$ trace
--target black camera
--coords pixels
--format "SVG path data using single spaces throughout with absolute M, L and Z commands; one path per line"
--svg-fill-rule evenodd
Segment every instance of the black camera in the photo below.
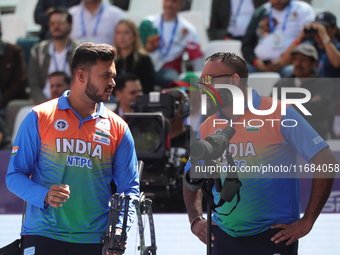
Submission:
M 142 95 L 137 97 L 136 103 L 133 107 L 135 113 L 124 114 L 123 118 L 127 123 L 131 131 L 135 143 L 135 147 L 138 160 L 144 161 L 144 170 L 157 170 L 166 162 L 170 154 L 170 123 L 168 119 L 174 117 L 175 107 L 175 101 L 173 96 L 166 94 L 161 94 L 158 92 L 152 92 L 147 95 Z
M 313 27 L 306 27 L 308 28 L 304 28 L 304 32 L 305 34 L 309 34 L 309 35 L 317 33 L 317 29 Z
M 171 210 L 169 202 L 172 196 L 176 195 L 181 191 L 182 183 L 177 180 L 183 180 L 178 170 L 170 159 L 171 139 L 170 135 L 171 127 L 169 119 L 174 119 L 176 111 L 176 101 L 173 95 L 163 94 L 159 92 L 150 92 L 149 94 L 138 96 L 135 104 L 133 107 L 134 113 L 124 114 L 123 118 L 127 123 L 134 139 L 137 158 L 144 162 L 144 167 L 143 174 L 140 179 L 140 186 L 146 197 L 152 199 L 153 212 L 158 212 Z
M 232 126 L 228 126 L 221 132 L 217 134 L 214 134 L 207 136 L 205 140 L 199 140 L 195 142 L 191 145 L 191 151 L 190 156 L 193 158 L 201 160 L 213 160 L 217 159 L 222 156 L 223 153 L 226 149 L 227 145 L 228 145 L 230 140 L 233 136 L 235 134 L 235 130 Z

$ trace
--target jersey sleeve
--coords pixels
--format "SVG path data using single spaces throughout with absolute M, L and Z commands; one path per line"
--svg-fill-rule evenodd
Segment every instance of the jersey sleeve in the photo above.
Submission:
M 328 146 L 328 145 L 314 129 L 310 125 L 291 105 L 287 109 L 287 114 L 282 117 L 281 133 L 290 146 L 291 146 L 308 162 L 312 161 L 311 160 L 319 151 Z
M 15 139 L 6 177 L 6 183 L 9 190 L 19 197 L 31 204 L 39 208 L 44 209 L 44 200 L 49 189 L 30 179 L 30 177 L 35 171 L 36 160 L 40 150 L 40 137 L 38 131 L 38 126 L 37 115 L 32 109 L 22 122 Z
M 134 220 L 135 210 L 132 200 L 139 198 L 139 188 L 138 169 L 138 165 L 136 153 L 134 147 L 134 143 L 132 135 L 128 127 L 127 126 L 124 135 L 120 143 L 117 148 L 114 158 L 113 163 L 113 177 L 114 181 L 117 186 L 117 193 L 123 193 L 126 195 L 130 195 L 131 199 L 129 207 L 127 229 L 131 229 L 130 228 Z M 119 218 L 119 222 L 117 226 L 121 227 L 123 220 L 123 211 L 122 211 Z

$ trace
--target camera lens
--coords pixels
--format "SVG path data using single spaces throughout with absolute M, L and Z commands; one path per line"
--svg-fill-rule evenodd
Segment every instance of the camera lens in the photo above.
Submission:
M 135 144 L 136 152 L 152 152 L 156 150 L 160 146 L 161 142 L 161 134 L 160 136 L 161 131 L 159 126 L 156 121 L 154 121 L 149 119 L 145 120 L 140 119 L 132 121 L 128 124 L 130 125 L 131 132 L 134 138 Z

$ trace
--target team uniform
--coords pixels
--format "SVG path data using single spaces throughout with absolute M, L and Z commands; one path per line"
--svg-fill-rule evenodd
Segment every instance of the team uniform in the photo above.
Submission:
M 229 203 L 217 208 L 213 216 L 213 220 L 222 231 L 230 237 L 255 237 L 259 235 L 269 236 L 268 241 L 275 245 L 270 239 L 274 234 L 266 234 L 270 227 L 279 223 L 289 224 L 298 220 L 300 216 L 298 171 L 294 172 L 297 160 L 297 151 L 308 163 L 315 154 L 328 145 L 292 106 L 286 107 L 286 115 L 281 115 L 281 108 L 279 104 L 277 108 L 272 114 L 263 116 L 253 114 L 246 105 L 244 115 L 239 116 L 232 126 L 236 131 L 230 142 L 229 150 L 233 157 L 236 166 L 239 170 L 238 175 L 242 183 L 240 190 L 240 201 L 236 208 L 232 211 L 237 201 L 236 197 Z M 219 112 L 206 120 L 201 126 L 198 136 L 203 140 L 209 135 L 220 132 L 231 122 Z M 264 110 L 270 109 L 272 105 L 272 98 L 259 96 L 257 92 L 253 91 L 252 100 L 255 109 Z M 289 172 L 277 173 L 269 172 L 262 174 L 263 166 L 282 166 L 292 170 Z M 228 124 L 213 126 L 214 119 L 221 119 L 228 120 Z M 220 193 L 213 187 L 213 193 L 215 205 L 220 201 Z M 222 166 L 229 165 L 224 154 L 216 163 Z M 247 246 L 254 249 L 253 254 L 257 254 L 254 246 Z M 274 254 L 264 252 L 264 246 L 261 254 Z M 232 212 L 229 216 L 220 215 Z M 241 244 L 237 249 L 243 249 Z M 229 253 L 233 254 L 247 254 L 245 253 Z M 190 165 L 185 167 L 188 171 Z M 285 255 L 294 253 L 281 253 Z M 267 121 L 273 119 L 277 121 Z
M 177 16 L 176 20 L 168 21 L 164 21 L 161 14 L 149 17 L 141 23 L 139 30 L 142 42 L 145 46 L 148 37 L 155 34 L 160 35 L 160 47 L 150 54 L 154 64 L 156 72 L 163 68 L 171 68 L 175 70 L 179 73 L 181 73 L 181 66 L 183 53 L 187 51 L 189 56 L 189 60 L 194 60 L 202 58 L 203 54 L 200 48 L 199 38 L 195 29 L 189 22 L 182 18 Z M 194 69 L 201 70 L 194 67 Z M 202 69 L 202 66 L 198 67 Z
M 117 187 L 117 192 L 134 197 L 139 197 L 139 185 L 137 169 L 137 160 L 132 136 L 126 123 L 118 116 L 105 108 L 103 102 L 99 104 L 98 111 L 85 119 L 81 118 L 70 106 L 67 98 L 69 91 L 66 91 L 59 99 L 55 99 L 34 107 L 24 120 L 19 130 L 15 141 L 6 179 L 8 187 L 12 192 L 28 202 L 27 206 L 26 217 L 21 235 L 36 235 L 71 243 L 79 243 L 86 244 L 100 243 L 108 226 L 109 206 L 109 200 L 111 196 L 110 182 L 113 179 Z M 70 197 L 62 207 L 54 208 L 43 202 L 52 184 L 67 184 L 70 188 Z M 134 214 L 134 208 L 131 202 L 129 210 L 128 228 L 132 225 Z M 122 225 L 122 214 L 118 224 Z M 27 179 L 28 175 L 32 179 Z

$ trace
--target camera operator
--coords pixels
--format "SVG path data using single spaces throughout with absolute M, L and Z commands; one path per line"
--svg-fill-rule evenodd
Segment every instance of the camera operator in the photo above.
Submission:
M 307 41 L 314 46 L 317 50 L 319 57 L 318 62 L 316 66 L 316 71 L 319 76 L 331 78 L 340 77 L 340 43 L 337 37 L 338 32 L 339 33 L 338 29 L 335 15 L 330 12 L 322 12 L 317 15 L 315 21 L 309 25 L 305 26 L 304 30 L 299 34 L 289 48 L 285 52 L 282 56 L 282 60 L 287 64 L 292 62 L 292 58 L 290 54 L 302 41 Z M 334 84 L 334 99 L 340 91 L 340 84 Z
M 169 119 L 171 125 L 170 130 L 171 145 L 170 152 L 169 163 L 169 167 L 172 167 L 173 177 L 176 181 L 176 185 L 174 194 L 171 194 L 170 201 L 166 205 L 165 210 L 173 212 L 185 212 L 185 207 L 183 199 L 182 191 L 182 187 L 181 183 L 185 165 L 188 159 L 190 143 L 190 138 L 196 136 L 191 132 L 194 132 L 189 125 L 185 125 L 184 119 L 189 116 L 190 112 L 190 107 L 189 98 L 185 91 L 179 88 L 173 88 L 169 89 L 165 89 L 160 92 L 163 94 L 168 94 L 173 96 L 175 100 L 175 114 L 174 118 Z
M 120 76 L 116 79 L 116 85 L 114 88 L 113 92 L 118 101 L 117 108 L 113 111 L 120 116 L 124 116 L 124 113 L 129 113 L 133 112 L 133 110 L 131 106 L 131 104 L 136 103 L 136 99 L 138 95 L 142 95 L 143 93 L 143 89 L 140 81 L 136 75 L 129 73 L 127 73 Z

